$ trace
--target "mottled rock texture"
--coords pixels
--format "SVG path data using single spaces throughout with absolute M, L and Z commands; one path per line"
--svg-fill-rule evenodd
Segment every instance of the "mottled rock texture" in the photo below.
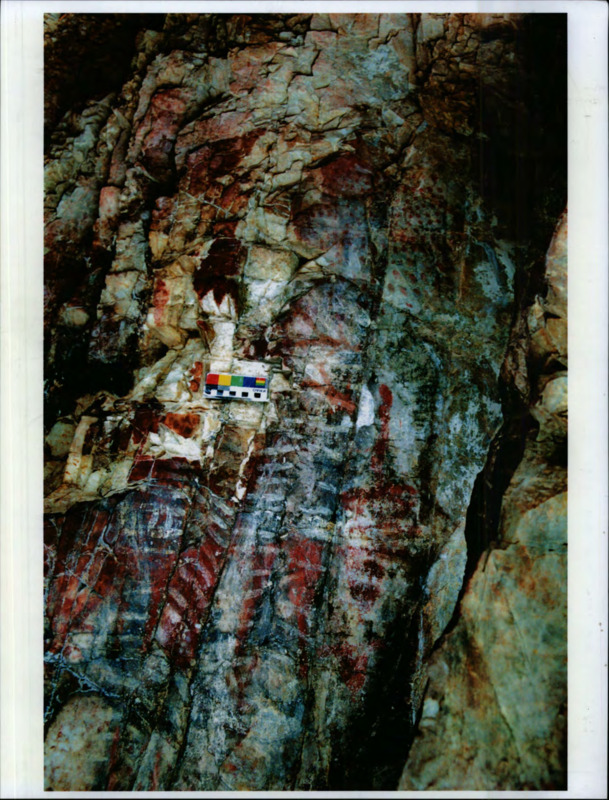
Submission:
M 567 422 L 567 328 L 566 311 L 567 221 L 563 216 L 549 250 L 546 263 L 547 294 L 524 310 L 515 326 L 515 335 L 506 365 L 515 384 L 528 385 L 530 415 L 524 435 L 524 452 L 503 496 L 496 539 L 480 559 L 463 593 L 455 623 L 431 658 L 428 669 L 429 680 L 420 723 L 400 784 L 400 789 L 536 789 L 565 788 L 567 627 L 567 472 L 566 468 Z M 505 446 L 500 435 L 495 448 L 499 455 Z
M 555 15 L 200 15 L 63 15 L 46 17 L 45 295 L 46 411 L 46 786 L 53 790 L 559 789 L 566 782 L 566 215 L 555 228 L 566 201 L 566 23 Z M 202 393 L 209 370 L 270 377 L 270 403 L 210 401 Z

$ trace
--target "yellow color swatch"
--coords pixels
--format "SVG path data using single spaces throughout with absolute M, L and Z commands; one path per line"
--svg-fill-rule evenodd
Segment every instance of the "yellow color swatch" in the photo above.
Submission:
M 220 374 L 218 380 L 218 385 L 221 386 L 230 386 L 231 384 L 231 376 L 229 375 L 224 374 Z

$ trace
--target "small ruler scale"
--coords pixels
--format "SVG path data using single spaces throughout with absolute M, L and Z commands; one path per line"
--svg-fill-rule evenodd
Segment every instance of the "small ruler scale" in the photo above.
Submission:
M 268 379 L 263 377 L 254 377 L 220 373 L 208 373 L 205 380 L 204 395 L 209 398 L 222 399 L 244 399 L 256 402 L 264 402 L 268 400 Z

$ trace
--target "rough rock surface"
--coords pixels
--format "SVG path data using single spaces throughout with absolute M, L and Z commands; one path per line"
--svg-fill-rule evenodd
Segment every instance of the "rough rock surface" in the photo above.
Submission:
M 564 19 L 551 15 L 165 15 L 46 15 L 45 343 L 46 351 L 46 786 L 55 790 L 229 790 L 562 787 L 565 767 L 564 483 L 566 384 L 566 224 L 559 228 L 544 266 L 543 257 L 565 200 Z M 270 377 L 270 403 L 207 401 L 201 389 L 209 370 Z M 115 39 L 127 54 L 97 83 L 92 77 Z M 66 88 L 67 75 L 87 54 L 87 77 L 77 92 Z
M 566 787 L 567 547 L 567 472 L 566 468 L 567 362 L 567 223 L 564 215 L 551 245 L 546 262 L 547 296 L 537 299 L 521 316 L 516 327 L 520 335 L 513 347 L 521 350 L 520 373 L 512 373 L 531 388 L 530 425 L 525 434 L 525 450 L 503 497 L 497 540 L 482 556 L 460 602 L 458 621 L 429 661 L 429 679 L 419 728 L 398 788 L 413 789 L 527 790 Z M 521 374 L 528 361 L 528 375 Z

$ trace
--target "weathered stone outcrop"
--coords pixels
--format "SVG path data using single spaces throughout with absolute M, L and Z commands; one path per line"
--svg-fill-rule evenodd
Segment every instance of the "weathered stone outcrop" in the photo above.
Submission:
M 482 555 L 460 601 L 457 622 L 429 661 L 429 679 L 419 728 L 400 783 L 401 789 L 540 789 L 566 786 L 567 550 L 567 471 L 566 466 L 567 408 L 567 223 L 565 214 L 551 243 L 546 262 L 547 295 L 536 299 L 519 317 L 506 367 L 515 384 L 528 387 L 529 423 L 522 431 L 525 450 L 503 497 L 497 536 L 490 549 Z
M 46 788 L 58 790 L 236 790 L 437 788 L 560 788 L 564 779 L 564 575 L 565 247 L 566 223 L 555 235 L 544 273 L 543 257 L 564 202 L 564 27 L 551 15 L 543 24 L 525 15 L 174 15 L 101 18 L 47 17 L 46 284 Z M 81 97 L 71 96 L 61 81 L 91 31 L 96 42 L 102 35 L 132 40 L 133 58 Z M 270 403 L 212 401 L 203 396 L 204 376 L 212 370 L 270 377 Z M 106 52 L 92 47 L 88 69 L 105 64 Z M 68 34 L 76 41 L 65 64 L 59 46 Z

